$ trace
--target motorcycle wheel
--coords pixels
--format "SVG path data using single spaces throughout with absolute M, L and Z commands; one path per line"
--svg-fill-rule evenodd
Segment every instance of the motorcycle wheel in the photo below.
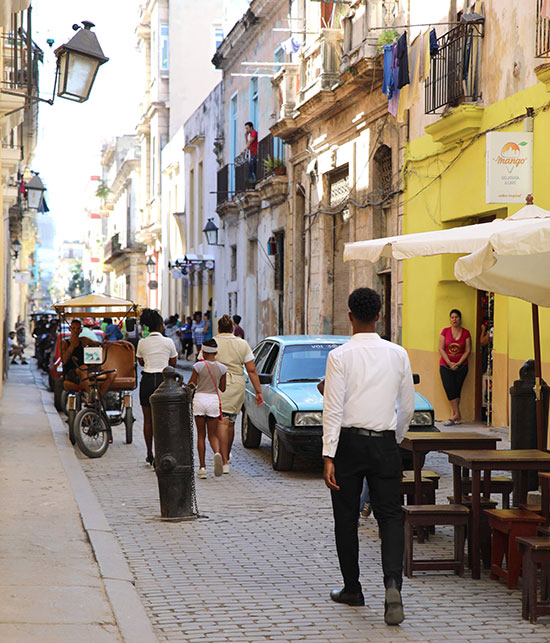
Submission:
M 64 391 L 63 385 L 63 381 L 60 379 L 56 379 L 54 382 L 54 405 L 57 411 L 63 411 L 62 402 L 62 395 Z
M 83 408 L 77 413 L 74 423 L 74 433 L 77 445 L 84 455 L 90 458 L 100 458 L 106 451 L 109 444 L 109 429 L 103 417 L 97 413 L 94 409 L 88 408 Z
M 131 407 L 127 407 L 125 411 L 124 417 L 124 421 L 126 432 L 126 444 L 131 444 L 133 440 L 133 424 L 135 421 Z

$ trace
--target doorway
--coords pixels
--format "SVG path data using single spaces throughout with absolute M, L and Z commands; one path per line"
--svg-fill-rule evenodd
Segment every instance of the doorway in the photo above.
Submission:
M 486 291 L 477 291 L 476 341 L 475 368 L 475 411 L 476 419 L 483 422 L 488 426 L 492 426 L 493 406 L 493 354 L 494 332 L 494 293 Z

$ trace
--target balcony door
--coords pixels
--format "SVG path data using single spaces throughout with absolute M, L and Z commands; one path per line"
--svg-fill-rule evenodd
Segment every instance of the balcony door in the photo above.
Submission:
M 230 154 L 229 165 L 230 169 L 229 176 L 229 197 L 233 196 L 235 189 L 235 158 L 237 155 L 238 120 L 238 94 L 237 92 L 231 97 L 230 104 L 230 116 L 229 120 L 230 134 Z

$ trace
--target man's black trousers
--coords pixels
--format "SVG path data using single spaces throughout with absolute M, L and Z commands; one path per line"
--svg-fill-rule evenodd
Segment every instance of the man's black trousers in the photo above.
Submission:
M 404 540 L 403 519 L 400 491 L 401 469 L 401 460 L 393 431 L 387 431 L 380 437 L 365 436 L 350 432 L 343 428 L 340 435 L 338 447 L 334 460 L 336 481 L 341 490 L 331 491 L 335 526 L 335 537 L 340 566 L 344 581 L 344 590 L 351 593 L 360 592 L 358 552 L 358 527 L 360 496 L 364 478 L 367 478 L 373 510 L 378 523 L 381 539 L 382 563 L 385 583 L 390 578 L 394 578 L 401 587 Z

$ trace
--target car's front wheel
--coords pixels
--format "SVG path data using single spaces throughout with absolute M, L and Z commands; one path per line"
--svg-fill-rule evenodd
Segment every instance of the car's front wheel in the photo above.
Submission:
M 272 440 L 272 447 L 271 452 L 273 469 L 277 471 L 284 471 L 291 470 L 293 465 L 294 454 L 290 452 L 280 437 L 279 431 L 275 428 L 273 431 Z
M 259 448 L 261 441 L 262 432 L 253 425 L 246 410 L 243 410 L 242 426 L 241 431 L 242 444 L 246 448 Z

